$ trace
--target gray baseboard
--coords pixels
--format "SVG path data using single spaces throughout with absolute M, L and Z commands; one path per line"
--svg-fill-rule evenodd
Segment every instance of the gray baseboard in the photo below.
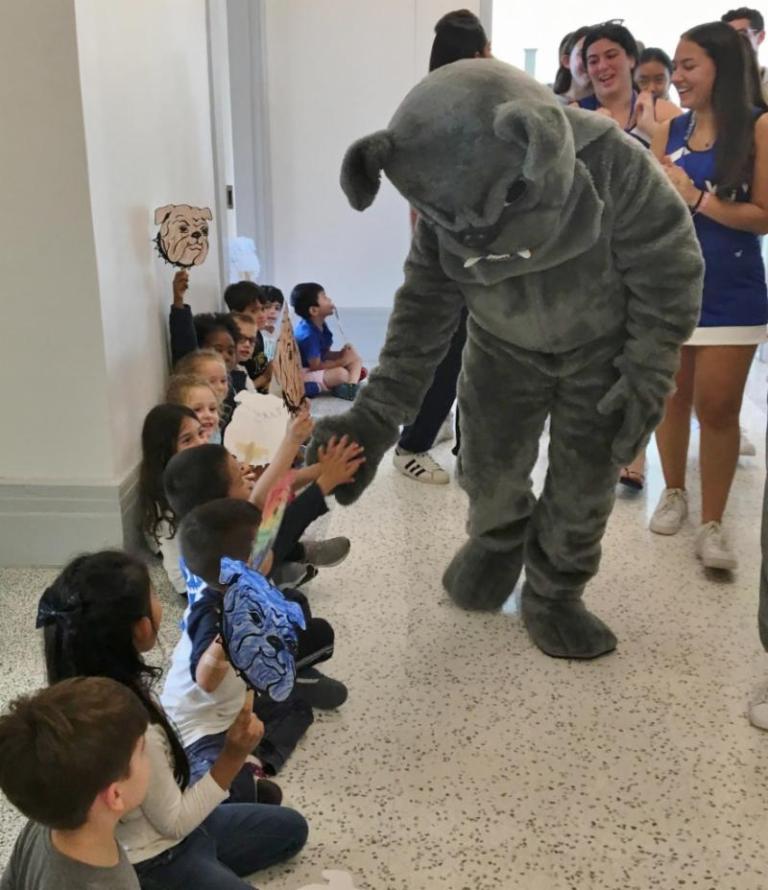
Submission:
M 118 484 L 88 484 L 24 483 L 0 482 L 0 566 L 61 566 L 78 553 L 109 547 L 139 549 L 142 545 L 138 527 L 138 465 Z

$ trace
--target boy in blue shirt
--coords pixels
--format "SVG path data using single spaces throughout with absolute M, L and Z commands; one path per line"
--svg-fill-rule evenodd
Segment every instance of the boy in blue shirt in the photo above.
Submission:
M 362 371 L 362 360 L 352 345 L 346 343 L 341 350 L 331 350 L 333 336 L 325 321 L 335 311 L 335 307 L 322 286 L 316 283 L 300 283 L 295 286 L 291 294 L 291 304 L 301 319 L 295 328 L 294 332 L 301 355 L 306 395 L 311 398 L 322 392 L 330 391 L 334 396 L 352 401 L 356 395 Z

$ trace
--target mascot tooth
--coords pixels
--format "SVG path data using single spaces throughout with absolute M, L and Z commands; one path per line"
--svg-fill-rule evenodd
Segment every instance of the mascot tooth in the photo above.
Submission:
M 382 171 L 420 215 L 378 365 L 348 413 L 318 422 L 314 448 L 334 435 L 347 434 L 365 447 L 366 461 L 353 484 L 336 489 L 339 502 L 352 503 L 371 480 L 384 453 L 397 441 L 399 425 L 412 421 L 466 306 L 469 327 L 458 394 L 462 432 L 457 474 L 469 498 L 468 538 L 448 567 L 442 581 L 452 600 L 465 609 L 499 609 L 526 567 L 520 613 L 533 642 L 549 656 L 592 658 L 614 650 L 617 637 L 582 601 L 585 586 L 596 573 L 620 467 L 631 462 L 658 424 L 678 366 L 680 349 L 698 321 L 704 267 L 689 212 L 649 153 L 603 116 L 559 105 L 552 92 L 515 68 L 491 60 L 464 60 L 436 70 L 409 91 L 387 128 L 357 140 L 343 159 L 341 185 L 354 209 L 363 210 L 375 200 Z M 549 467 L 540 498 L 533 496 L 530 475 L 539 451 L 539 438 L 550 417 Z

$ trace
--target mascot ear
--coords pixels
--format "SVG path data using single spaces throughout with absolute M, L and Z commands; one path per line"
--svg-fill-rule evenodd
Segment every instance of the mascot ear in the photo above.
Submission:
M 347 150 L 342 165 L 340 181 L 343 190 L 353 208 L 362 211 L 371 205 L 379 189 L 382 168 L 391 156 L 393 149 L 392 135 L 386 130 L 381 130 L 358 140 Z
M 518 145 L 525 151 L 523 176 L 530 181 L 538 181 L 548 169 L 567 160 L 570 169 L 573 165 L 573 139 L 561 107 L 546 104 L 513 100 L 497 106 L 494 117 L 494 132 L 501 140 Z

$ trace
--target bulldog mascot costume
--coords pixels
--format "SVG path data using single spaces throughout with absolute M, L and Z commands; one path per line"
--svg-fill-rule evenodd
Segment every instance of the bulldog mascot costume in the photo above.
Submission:
M 340 503 L 352 503 L 371 480 L 382 457 L 398 438 L 398 426 L 413 419 L 465 306 L 470 317 L 459 390 L 461 433 L 459 480 L 469 497 L 468 538 L 445 571 L 443 583 L 453 601 L 466 609 L 496 610 L 507 600 L 525 566 L 520 612 L 532 640 L 547 655 L 587 659 L 610 652 L 617 644 L 612 630 L 582 603 L 583 589 L 598 569 L 601 541 L 612 506 L 619 468 L 631 462 L 658 424 L 678 366 L 680 348 L 697 324 L 704 267 L 689 212 L 650 153 L 603 115 L 562 107 L 550 91 L 516 69 L 499 62 L 467 60 L 439 68 L 410 90 L 387 128 L 356 141 L 345 155 L 340 182 L 352 206 L 361 211 L 374 201 L 382 170 L 419 216 L 378 365 L 349 412 L 319 422 L 314 447 L 334 435 L 348 434 L 364 446 L 367 460 L 354 483 L 337 491 Z M 533 497 L 530 476 L 547 416 L 550 420 L 549 468 L 541 497 Z

